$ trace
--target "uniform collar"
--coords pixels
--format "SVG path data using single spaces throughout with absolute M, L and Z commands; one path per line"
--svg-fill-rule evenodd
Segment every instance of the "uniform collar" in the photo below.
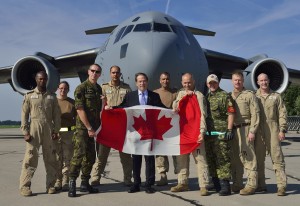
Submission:
M 43 94 L 38 90 L 37 86 L 34 90 L 34 92 L 38 94 Z M 50 92 L 46 90 L 44 94 L 46 94 L 50 93 Z
M 123 85 L 123 82 L 121 80 L 120 83 L 118 86 L 113 85 L 111 80 L 110 82 L 109 80 L 108 85 L 111 87 L 116 87 L 117 88 Z

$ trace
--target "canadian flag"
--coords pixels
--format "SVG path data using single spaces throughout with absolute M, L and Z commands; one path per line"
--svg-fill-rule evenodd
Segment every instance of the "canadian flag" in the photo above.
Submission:
M 101 116 L 102 123 L 97 132 L 97 142 L 128 154 L 145 155 L 177 155 L 189 153 L 196 149 L 200 145 L 197 142 L 200 131 L 200 119 L 201 115 L 199 105 L 195 95 L 187 95 L 180 100 L 178 108 L 179 108 L 179 112 L 177 113 L 172 110 L 163 108 L 145 105 L 134 106 L 132 107 L 107 110 L 103 110 Z

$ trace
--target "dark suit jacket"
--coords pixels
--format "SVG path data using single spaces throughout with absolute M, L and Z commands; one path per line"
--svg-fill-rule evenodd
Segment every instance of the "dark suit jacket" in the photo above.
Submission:
M 138 90 L 136 90 L 131 92 L 130 92 L 126 94 L 121 104 L 112 108 L 120 108 L 129 107 L 133 106 L 140 105 L 139 98 Z M 164 104 L 161 101 L 159 94 L 156 93 L 149 90 L 148 91 L 147 105 L 156 106 L 166 108 Z

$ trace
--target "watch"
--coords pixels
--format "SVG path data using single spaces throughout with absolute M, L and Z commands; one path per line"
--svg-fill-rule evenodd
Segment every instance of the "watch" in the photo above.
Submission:
M 86 129 L 88 130 L 89 131 L 90 131 L 94 128 L 90 127 Z

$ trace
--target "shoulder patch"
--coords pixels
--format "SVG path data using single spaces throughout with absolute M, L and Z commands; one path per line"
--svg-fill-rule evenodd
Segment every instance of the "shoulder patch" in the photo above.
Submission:
M 81 99 L 82 98 L 82 94 L 81 93 L 77 93 L 76 96 L 77 99 Z

